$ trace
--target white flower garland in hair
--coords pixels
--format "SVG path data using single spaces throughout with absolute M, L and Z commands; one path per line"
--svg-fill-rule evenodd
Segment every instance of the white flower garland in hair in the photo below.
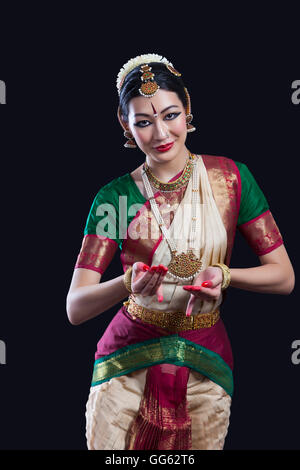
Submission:
M 144 54 L 131 59 L 126 63 L 123 66 L 120 70 L 117 77 L 117 86 L 118 92 L 120 95 L 120 91 L 121 85 L 126 75 L 137 66 L 140 64 L 144 64 L 152 62 L 158 62 L 163 63 L 172 67 L 173 67 L 172 63 L 169 61 L 164 57 L 160 55 L 152 53 L 148 53 L 150 54 Z

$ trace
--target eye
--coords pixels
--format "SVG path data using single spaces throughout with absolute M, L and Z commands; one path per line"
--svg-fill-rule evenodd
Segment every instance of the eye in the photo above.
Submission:
M 176 113 L 170 113 L 166 115 L 164 119 L 168 120 L 172 120 L 174 119 L 182 113 L 180 112 Z
M 141 120 L 143 121 L 138 121 L 137 123 L 133 124 L 138 127 L 146 127 L 150 124 L 152 124 L 147 120 Z

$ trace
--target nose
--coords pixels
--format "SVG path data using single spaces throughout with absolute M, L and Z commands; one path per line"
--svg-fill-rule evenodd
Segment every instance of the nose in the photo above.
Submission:
M 155 121 L 154 126 L 154 131 L 153 138 L 158 141 L 160 141 L 164 140 L 169 137 L 168 126 L 164 122 L 157 118 Z

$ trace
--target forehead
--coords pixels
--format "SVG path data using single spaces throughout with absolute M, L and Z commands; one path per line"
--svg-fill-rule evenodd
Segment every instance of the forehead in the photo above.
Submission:
M 165 90 L 159 89 L 152 98 L 148 98 L 141 96 L 132 98 L 129 103 L 128 108 L 129 113 L 146 112 L 153 112 L 151 104 L 152 103 L 157 111 L 158 113 L 167 107 L 172 105 L 182 107 L 183 109 L 183 105 L 176 92 Z

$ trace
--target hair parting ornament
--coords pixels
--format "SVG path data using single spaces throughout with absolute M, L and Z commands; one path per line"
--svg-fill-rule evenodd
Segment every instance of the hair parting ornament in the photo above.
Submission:
M 131 59 L 126 63 L 123 66 L 119 72 L 117 78 L 117 89 L 119 94 L 125 78 L 128 73 L 132 70 L 139 65 L 141 65 L 140 71 L 142 75 L 141 74 L 141 79 L 142 83 L 139 91 L 141 95 L 149 98 L 154 96 L 154 95 L 160 87 L 155 81 L 155 76 L 148 64 L 149 63 L 154 62 L 161 63 L 165 64 L 169 71 L 178 77 L 182 75 L 173 67 L 173 64 L 164 57 L 157 54 L 150 53 L 148 54 L 144 54 Z

